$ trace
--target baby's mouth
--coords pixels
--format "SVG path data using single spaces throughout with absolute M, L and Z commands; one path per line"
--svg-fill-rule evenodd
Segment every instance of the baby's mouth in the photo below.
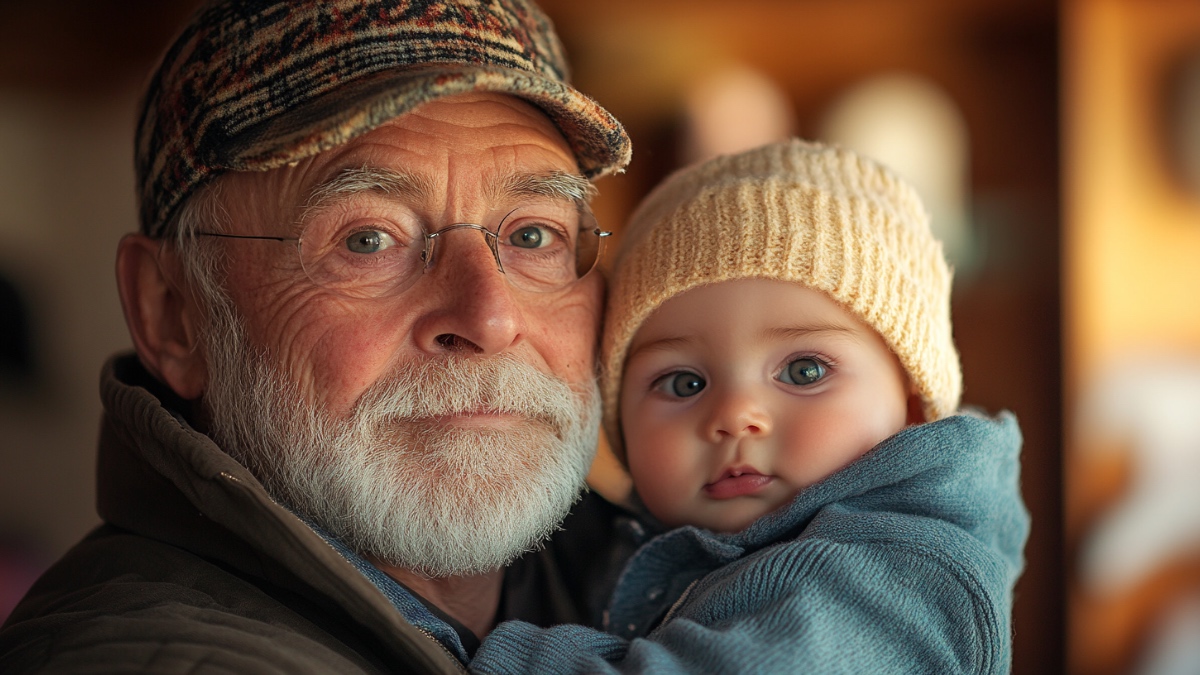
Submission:
M 733 467 L 726 470 L 715 480 L 705 485 L 703 489 L 708 497 L 716 499 L 729 499 L 756 494 L 767 486 L 775 479 L 771 476 L 765 475 L 751 467 Z

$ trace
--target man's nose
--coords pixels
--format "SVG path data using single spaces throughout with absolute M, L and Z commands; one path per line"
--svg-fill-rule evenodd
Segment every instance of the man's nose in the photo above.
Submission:
M 524 326 L 521 308 L 482 233 L 473 228 L 461 228 L 439 236 L 436 240 L 433 257 L 420 282 L 405 294 L 417 293 L 423 313 L 414 325 L 414 337 L 421 348 L 433 353 L 453 351 L 487 354 L 502 353 L 521 337 Z
M 713 442 L 720 442 L 729 438 L 742 438 L 770 435 L 773 426 L 771 416 L 762 399 L 753 386 L 743 385 L 725 386 L 714 392 L 715 396 L 710 396 L 711 406 L 705 431 L 707 438 Z

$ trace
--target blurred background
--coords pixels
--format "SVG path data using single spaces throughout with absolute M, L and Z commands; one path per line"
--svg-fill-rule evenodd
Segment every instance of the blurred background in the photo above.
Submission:
M 1017 412 L 1025 434 L 1023 490 L 1035 521 L 1015 604 L 1015 672 L 1084 675 L 1200 673 L 1200 248 L 1200 3 L 1187 0 L 541 0 L 564 39 L 577 85 L 623 120 L 634 142 L 634 160 L 626 175 L 601 180 L 596 212 L 614 230 L 655 182 L 683 163 L 792 135 L 836 141 L 889 163 L 919 188 L 955 267 L 954 323 L 965 371 L 965 403 Z M 136 227 L 131 150 L 136 101 L 147 71 L 196 2 L 153 0 L 0 0 L 0 618 L 46 565 L 95 525 L 92 477 L 98 418 L 97 374 L 107 355 L 129 346 L 111 272 L 118 238 Z M 592 477 L 599 490 L 619 495 L 624 478 L 603 455 Z

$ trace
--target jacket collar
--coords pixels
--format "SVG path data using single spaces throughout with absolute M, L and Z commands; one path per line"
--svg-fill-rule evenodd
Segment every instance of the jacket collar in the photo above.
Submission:
M 335 611 L 341 611 L 376 635 L 399 664 L 423 665 L 428 672 L 461 672 L 461 668 L 438 644 L 405 621 L 383 594 L 302 520 L 272 500 L 255 476 L 164 404 L 179 406 L 180 402 L 148 374 L 133 355 L 119 355 L 106 362 L 101 379 L 101 394 L 105 409 L 100 438 L 97 474 L 97 510 L 109 524 L 170 544 L 226 566 L 242 574 L 263 579 Z

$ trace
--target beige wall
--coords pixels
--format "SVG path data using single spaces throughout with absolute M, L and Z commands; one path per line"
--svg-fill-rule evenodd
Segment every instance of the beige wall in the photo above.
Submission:
M 31 383 L 0 382 L 0 533 L 39 541 L 51 555 L 63 551 L 98 521 L 93 508 L 93 467 L 100 410 L 96 376 L 107 354 L 128 345 L 112 272 L 116 243 L 120 235 L 135 228 L 131 148 L 136 82 L 124 89 L 99 95 L 66 95 L 0 87 L 0 271 L 22 291 L 29 306 L 37 369 Z

